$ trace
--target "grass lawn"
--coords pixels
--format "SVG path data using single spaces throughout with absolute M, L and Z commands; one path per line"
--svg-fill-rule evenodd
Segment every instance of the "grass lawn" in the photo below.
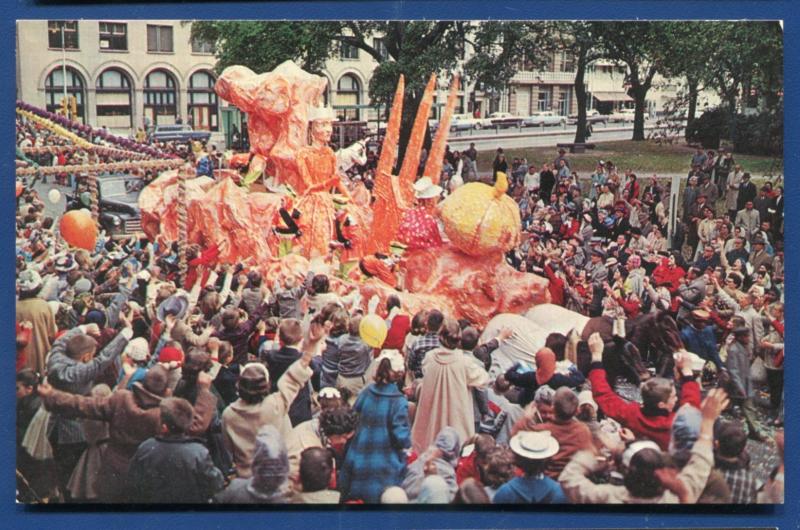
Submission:
M 641 177 L 646 177 L 652 174 L 689 173 L 690 161 L 695 149 L 684 144 L 676 145 L 660 145 L 647 141 L 637 142 L 629 141 L 597 142 L 595 150 L 589 150 L 582 154 L 567 154 L 572 169 L 578 172 L 580 176 L 585 177 L 592 173 L 596 167 L 598 160 L 612 161 L 619 169 L 621 174 L 624 169 L 630 168 Z M 734 160 L 755 177 L 783 174 L 783 160 L 771 157 L 734 154 Z M 551 162 L 557 157 L 557 148 L 553 147 L 536 147 L 505 150 L 509 166 L 514 157 L 523 157 L 539 166 L 544 162 Z M 480 173 L 491 172 L 494 150 L 479 152 L 478 169 Z

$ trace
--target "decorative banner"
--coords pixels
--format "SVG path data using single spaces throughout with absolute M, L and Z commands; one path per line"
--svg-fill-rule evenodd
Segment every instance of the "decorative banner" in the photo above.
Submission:
M 93 173 L 118 172 L 126 170 L 141 169 L 153 169 L 158 171 L 177 168 L 186 163 L 180 159 L 171 159 L 169 160 L 151 160 L 132 162 L 122 162 L 76 165 L 52 166 L 33 168 L 28 167 L 16 169 L 16 176 L 45 175 L 52 175 L 60 173 Z
M 139 143 L 130 139 L 114 135 L 103 129 L 96 129 L 92 127 L 67 118 L 59 114 L 53 113 L 19 100 L 16 102 L 17 112 L 37 123 L 52 130 L 56 127 L 72 135 L 89 145 L 95 145 L 76 135 L 75 131 L 93 137 L 98 137 L 105 141 L 115 144 L 125 149 L 143 154 L 151 157 L 180 158 L 175 155 L 166 153 L 149 145 Z

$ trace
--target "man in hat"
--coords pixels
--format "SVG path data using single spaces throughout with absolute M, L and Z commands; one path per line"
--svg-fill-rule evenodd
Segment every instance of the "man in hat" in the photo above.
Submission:
M 553 504 L 566 503 L 567 500 L 558 482 L 544 475 L 550 459 L 559 452 L 559 442 L 551 436 L 549 431 L 539 432 L 522 431 L 514 436 L 510 441 L 510 447 L 515 456 L 515 465 L 525 474 L 509 481 L 498 489 L 493 499 L 493 504 Z
M 19 290 L 19 297 L 16 307 L 16 322 L 31 322 L 31 338 L 27 347 L 26 366 L 35 372 L 41 374 L 45 373 L 45 359 L 57 331 L 56 325 L 53 313 L 45 300 L 39 297 L 43 284 L 40 275 L 32 269 L 28 269 L 19 274 L 17 282 Z
M 706 295 L 706 282 L 703 271 L 695 267 L 690 267 L 686 275 L 686 280 L 678 288 L 678 295 L 677 300 L 680 304 L 677 316 L 678 321 L 682 323 L 687 323 L 689 319 L 689 312 L 697 306 L 703 299 Z
M 593 287 L 593 296 L 590 314 L 593 316 L 599 316 L 602 311 L 603 286 L 608 280 L 608 271 L 603 262 L 605 258 L 605 253 L 601 250 L 596 248 L 591 251 L 591 260 L 586 269 Z
M 742 174 L 741 180 L 738 189 L 736 208 L 738 212 L 745 208 L 747 202 L 752 202 L 756 197 L 757 193 L 757 189 L 751 180 L 751 175 L 747 172 Z
M 722 369 L 724 365 L 719 355 L 719 349 L 717 345 L 715 330 L 711 319 L 711 315 L 707 310 L 701 309 L 697 309 L 691 312 L 690 320 L 689 324 L 681 329 L 681 339 L 685 347 L 688 351 L 698 355 L 707 361 L 713 361 L 718 371 Z
M 737 227 L 741 227 L 744 237 L 750 242 L 759 229 L 761 219 L 759 212 L 754 207 L 753 200 L 749 200 L 744 203 L 744 207 L 737 212 L 734 224 Z
M 748 258 L 749 263 L 752 265 L 754 270 L 758 270 L 762 266 L 772 266 L 773 257 L 768 254 L 766 250 L 766 241 L 761 237 L 756 236 L 752 242 L 752 250 Z
M 730 382 L 728 391 L 733 403 L 740 406 L 747 424 L 750 438 L 760 442 L 766 440 L 758 425 L 755 408 L 752 399 L 752 394 L 754 390 L 750 377 L 751 342 L 751 329 L 746 326 L 735 327 L 732 333 L 733 339 L 728 345 L 727 352 L 726 366 L 730 377 Z

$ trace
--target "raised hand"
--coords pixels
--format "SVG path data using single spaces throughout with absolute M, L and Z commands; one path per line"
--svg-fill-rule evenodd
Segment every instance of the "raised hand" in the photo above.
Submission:
M 602 357 L 604 349 L 604 342 L 602 338 L 598 332 L 594 332 L 588 339 L 588 344 L 591 354 L 592 362 L 602 362 Z

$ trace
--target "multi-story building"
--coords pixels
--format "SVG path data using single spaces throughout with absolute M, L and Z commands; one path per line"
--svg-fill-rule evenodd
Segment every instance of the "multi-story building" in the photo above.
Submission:
M 190 25 L 173 20 L 130 21 L 84 20 L 29 20 L 17 22 L 17 97 L 54 111 L 58 109 L 65 94 L 76 98 L 77 120 L 100 127 L 105 126 L 114 132 L 126 134 L 145 125 L 172 124 L 179 120 L 221 136 L 220 104 L 213 88 L 216 79 L 213 69 L 216 61 L 209 45 L 190 40 Z
M 213 50 L 210 44 L 191 40 L 191 23 L 173 20 L 129 21 L 93 20 L 29 20 L 17 22 L 17 97 L 52 110 L 59 108 L 64 95 L 76 97 L 77 120 L 97 126 L 105 126 L 118 134 L 128 134 L 145 125 L 171 124 L 181 120 L 199 129 L 210 130 L 214 141 L 229 141 L 232 125 L 241 128 L 244 117 L 236 109 L 217 97 L 213 90 L 216 77 Z M 461 86 L 456 112 L 485 117 L 496 111 L 505 111 L 524 117 L 538 111 L 551 111 L 562 116 L 578 112 L 574 94 L 575 60 L 568 52 L 555 52 L 547 57 L 545 66 L 537 70 L 527 61 L 521 62 L 506 91 L 484 91 L 473 82 Z M 386 110 L 371 107 L 368 94 L 369 82 L 378 63 L 370 54 L 343 43 L 321 72 L 329 80 L 325 101 L 332 106 L 342 121 L 380 122 Z M 634 104 L 626 93 L 624 67 L 608 61 L 595 61 L 586 72 L 587 106 L 606 113 Z M 675 94 L 679 84 L 666 80 L 658 80 L 648 95 L 648 111 L 659 112 L 667 99 Z M 447 97 L 449 78 L 439 80 L 431 118 L 436 119 Z M 374 37 L 371 44 L 382 53 L 387 53 L 380 37 Z M 466 44 L 463 60 L 468 60 L 472 50 Z M 714 98 L 705 97 L 705 102 L 714 104 Z

